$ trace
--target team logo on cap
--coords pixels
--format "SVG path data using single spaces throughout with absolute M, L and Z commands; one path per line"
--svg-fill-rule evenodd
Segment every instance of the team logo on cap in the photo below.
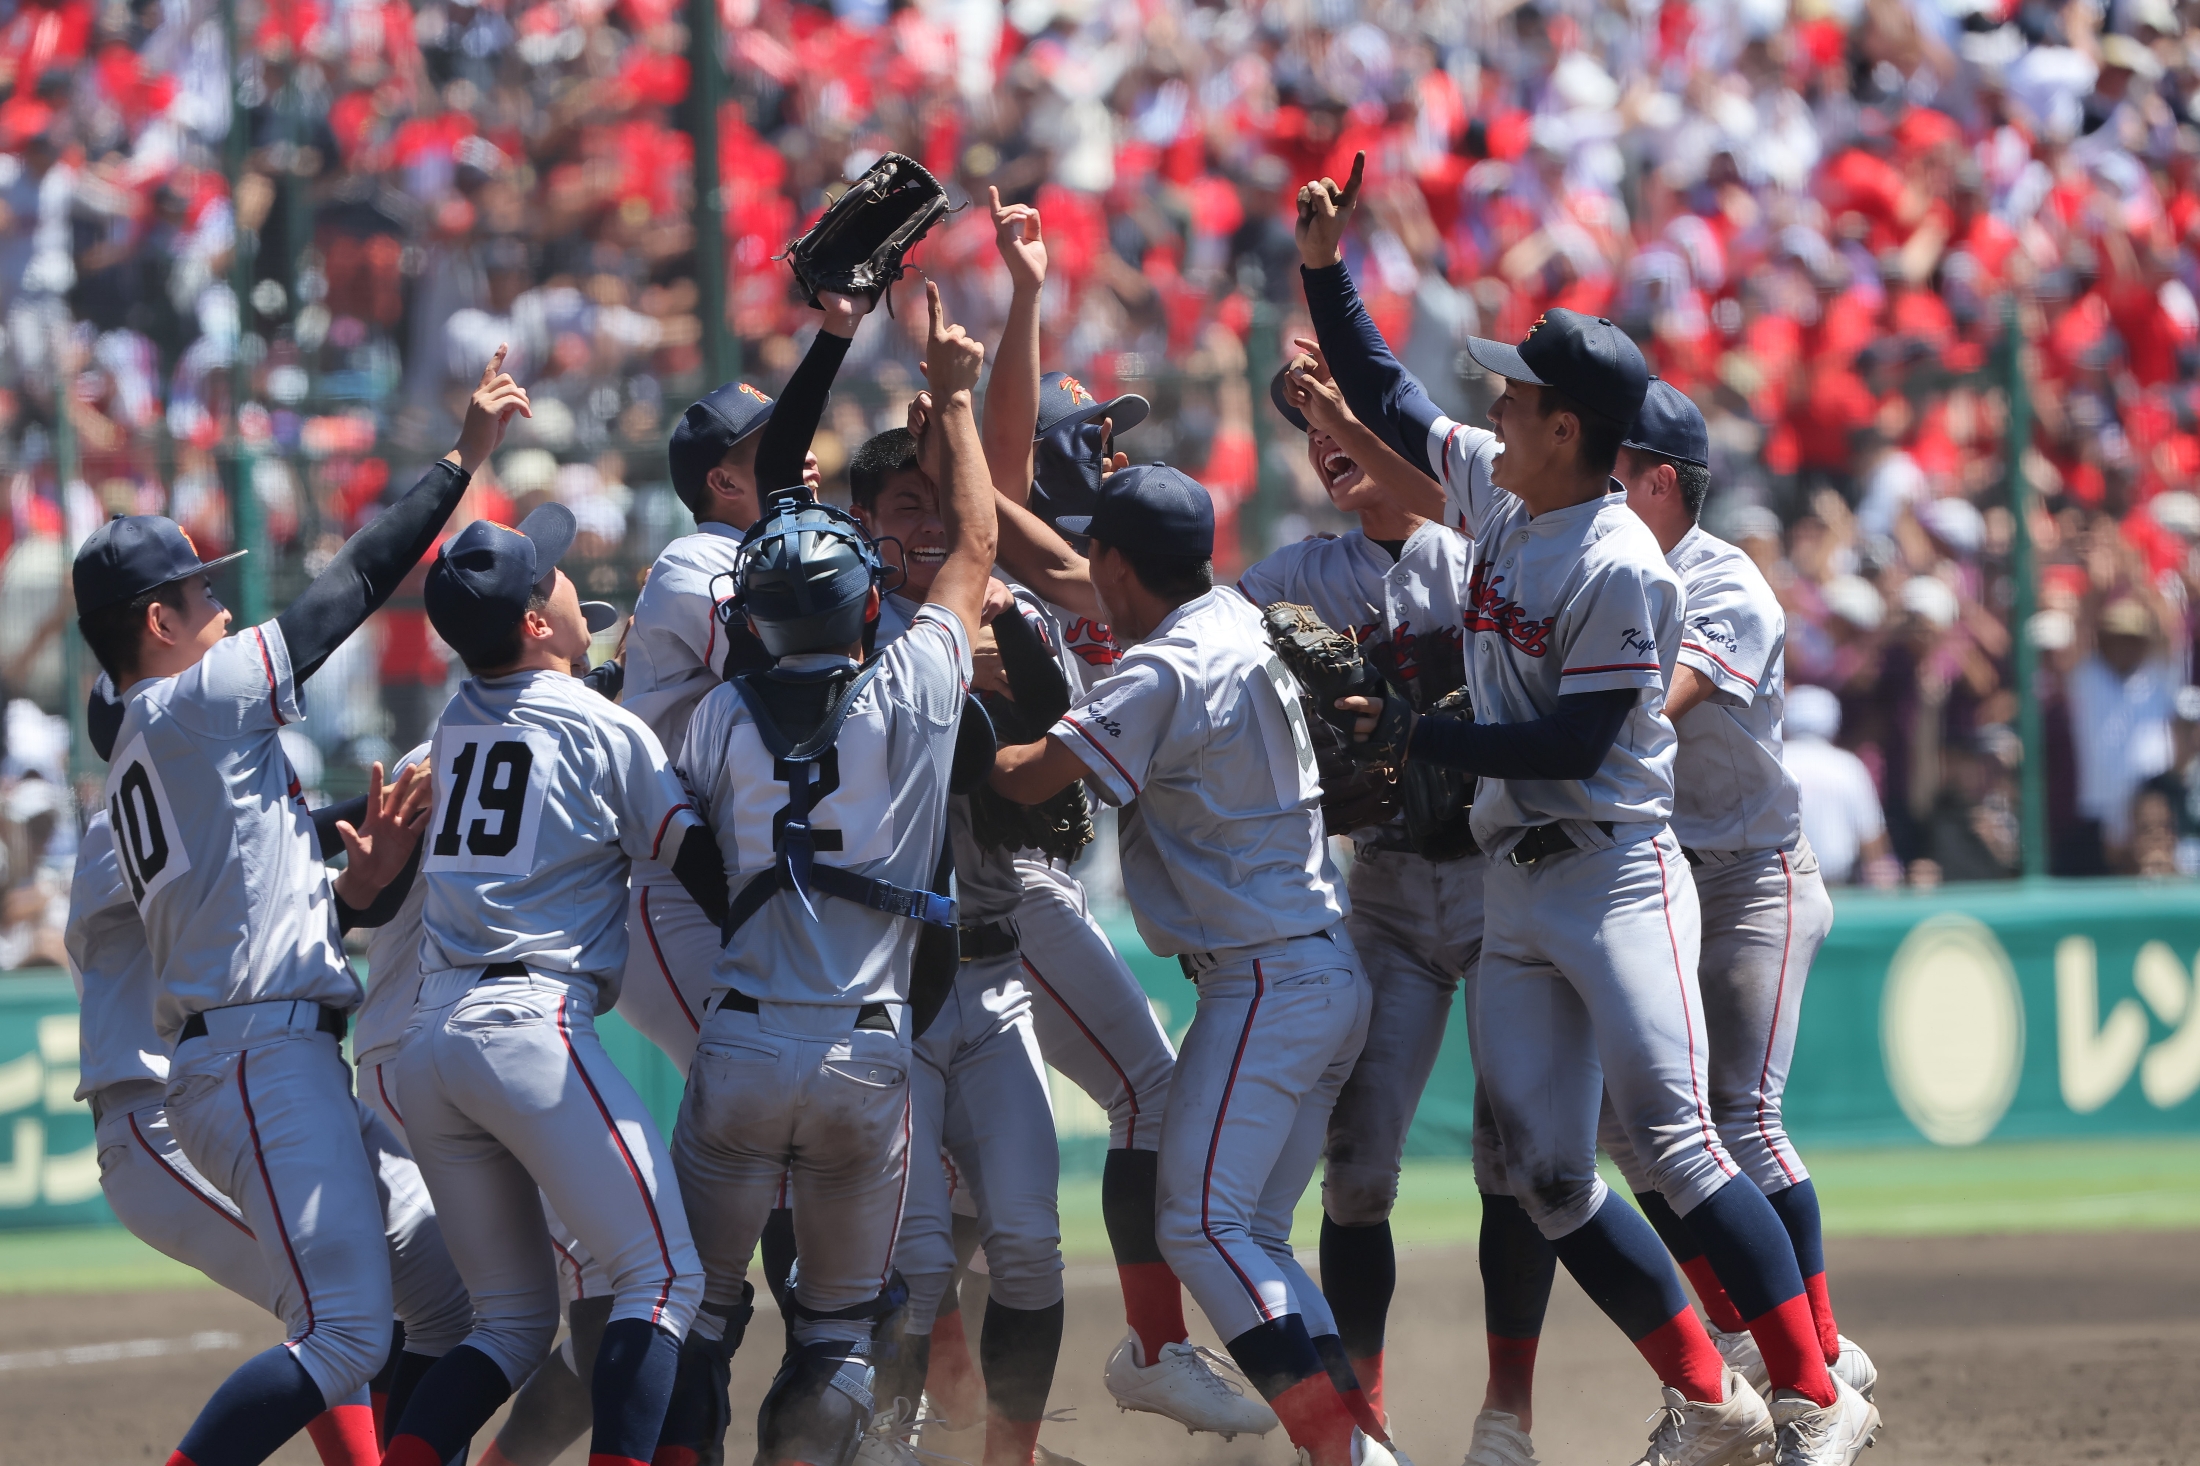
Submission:
M 741 394 L 749 396 L 760 404 L 769 405 L 774 399 L 747 382 L 740 382 L 737 389 Z
M 195 542 L 187 529 L 178 523 L 177 528 L 179 534 L 193 555 L 203 561 L 205 557 L 198 551 Z
M 1073 404 L 1080 406 L 1097 401 L 1082 383 L 1072 376 L 1064 375 L 1060 380 L 1059 387 L 1071 397 Z

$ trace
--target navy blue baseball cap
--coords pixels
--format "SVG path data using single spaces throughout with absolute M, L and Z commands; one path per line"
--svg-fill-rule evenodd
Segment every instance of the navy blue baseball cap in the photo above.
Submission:
M 1165 554 L 1211 559 L 1214 542 L 1214 510 L 1209 492 L 1196 480 L 1176 468 L 1158 463 L 1127 467 L 1104 480 L 1091 515 L 1061 517 L 1056 523 L 1062 531 L 1091 537 L 1118 547 L 1137 547 Z
M 1099 400 L 1075 377 L 1065 372 L 1050 372 L 1042 375 L 1034 439 L 1045 438 L 1066 426 L 1111 418 L 1113 432 L 1120 435 L 1144 420 L 1151 409 L 1148 400 L 1136 394 L 1123 394 L 1106 401 Z
M 1286 389 L 1290 380 L 1291 364 L 1288 362 L 1272 376 L 1269 395 L 1272 403 L 1281 416 L 1298 432 L 1311 432 L 1311 424 L 1301 411 L 1290 402 Z
M 1677 461 L 1709 468 L 1708 426 L 1698 406 L 1684 393 L 1663 379 L 1652 379 L 1634 424 L 1621 445 Z
M 241 558 L 247 551 L 239 550 L 204 561 L 181 526 L 162 515 L 117 516 L 95 529 L 78 550 L 72 566 L 73 589 L 80 617 L 126 603 L 152 589 L 207 572 Z
M 1642 405 L 1650 377 L 1644 356 L 1630 337 L 1610 320 L 1556 307 L 1543 313 L 1517 347 L 1481 338 L 1469 338 L 1468 352 L 1479 365 L 1509 380 L 1553 387 L 1587 412 L 1624 426 L 1633 422 Z
M 469 662 L 493 655 L 506 646 L 538 585 L 548 580 L 576 535 L 576 521 L 570 509 L 554 500 L 535 508 L 517 530 L 485 520 L 473 521 L 445 544 L 426 576 L 424 598 L 429 618 L 439 636 Z
M 772 414 L 776 400 L 747 382 L 735 381 L 723 384 L 687 408 L 673 430 L 668 449 L 672 483 L 676 493 L 691 507 L 703 492 L 709 471 L 720 464 L 733 445 L 762 428 Z

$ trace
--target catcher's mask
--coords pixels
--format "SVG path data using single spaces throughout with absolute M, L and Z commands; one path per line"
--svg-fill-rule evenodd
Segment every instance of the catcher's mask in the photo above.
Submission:
M 885 571 L 877 546 L 850 514 L 815 500 L 806 487 L 776 492 L 755 524 L 744 535 L 734 579 L 735 598 L 724 610 L 749 616 L 761 641 L 773 658 L 804 652 L 843 649 L 862 640 L 869 593 L 875 586 L 885 593 Z

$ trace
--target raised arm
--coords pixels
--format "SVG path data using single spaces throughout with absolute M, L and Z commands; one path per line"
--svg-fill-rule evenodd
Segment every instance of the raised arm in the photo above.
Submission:
M 809 349 L 782 391 L 762 432 L 756 459 L 756 484 L 760 501 L 778 490 L 803 485 L 807 454 L 830 397 L 830 387 L 846 356 L 860 319 L 871 309 L 869 300 L 821 291 L 819 298 L 825 319 Z
M 1028 502 L 1034 471 L 1034 446 L 1040 379 L 1039 308 L 1048 262 L 1038 210 L 1026 205 L 1003 206 L 996 188 L 989 189 L 997 244 L 1013 285 L 1011 303 L 986 389 L 982 431 L 985 458 L 992 485 L 1001 495 L 1020 505 Z
M 500 344 L 469 402 L 457 445 L 405 495 L 347 541 L 330 564 L 276 620 L 290 654 L 296 682 L 302 684 L 392 593 L 434 542 L 469 485 L 471 474 L 498 446 L 513 414 L 531 415 L 526 392 L 502 368 L 507 349 Z
M 1320 356 L 1318 345 L 1300 338 L 1296 343 L 1306 354 L 1292 361 L 1284 386 L 1285 398 L 1315 426 L 1326 432 L 1378 487 L 1386 491 L 1399 507 L 1421 517 L 1442 522 L 1446 516 L 1445 496 L 1440 486 L 1356 417 Z
M 994 503 L 998 518 L 997 560 L 1014 577 L 1046 601 L 1077 614 L 1104 621 L 1107 614 L 1091 585 L 1088 562 L 1054 529 L 1018 501 L 997 494 Z
M 939 434 L 939 509 L 948 539 L 948 555 L 932 585 L 928 600 L 958 615 L 972 641 L 977 637 L 997 546 L 995 496 L 987 478 L 984 455 L 975 420 L 973 395 L 984 359 L 984 347 L 956 325 L 947 322 L 936 282 L 926 281 L 930 318 L 924 372 L 932 397 L 931 433 Z
M 1426 453 L 1431 427 L 1442 414 L 1421 383 L 1399 362 L 1368 314 L 1343 263 L 1342 239 L 1360 198 L 1365 154 L 1357 154 L 1349 181 L 1341 188 L 1328 178 L 1306 184 L 1299 192 L 1296 234 L 1302 261 L 1302 284 L 1319 343 L 1354 413 L 1378 436 L 1425 475 L 1437 477 Z

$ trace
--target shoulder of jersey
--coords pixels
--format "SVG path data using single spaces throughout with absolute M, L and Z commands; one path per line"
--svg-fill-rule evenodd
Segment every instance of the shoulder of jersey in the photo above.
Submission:
M 1728 581 L 1738 582 L 1746 589 L 1770 596 L 1774 592 L 1754 560 L 1737 546 L 1707 532 L 1700 532 L 1697 541 L 1698 552 L 1680 573 L 1685 583 Z

